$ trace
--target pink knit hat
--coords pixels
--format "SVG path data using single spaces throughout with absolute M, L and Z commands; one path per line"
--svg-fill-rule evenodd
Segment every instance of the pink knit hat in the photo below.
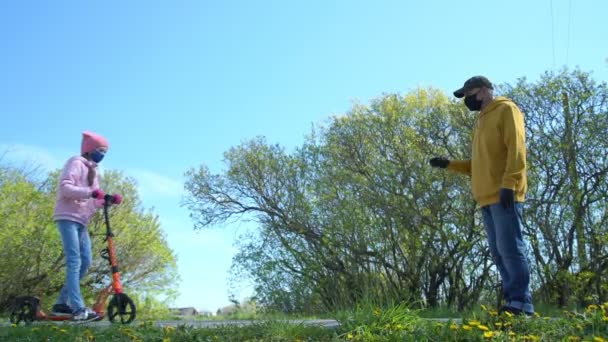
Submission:
M 84 131 L 82 134 L 81 153 L 82 154 L 92 151 L 100 147 L 108 148 L 109 145 L 106 139 L 102 136 L 93 132 L 88 131 Z

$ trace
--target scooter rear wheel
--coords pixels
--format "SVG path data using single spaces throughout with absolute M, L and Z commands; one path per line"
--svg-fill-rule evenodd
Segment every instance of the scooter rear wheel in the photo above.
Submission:
M 123 293 L 114 294 L 108 306 L 108 310 L 107 310 L 109 322 L 114 323 L 129 324 L 135 319 L 136 315 L 136 307 L 132 299 L 127 295 Z
M 21 323 L 28 325 L 34 321 L 36 317 L 36 313 L 39 304 L 39 300 L 36 297 L 26 296 L 16 298 L 12 306 L 10 314 L 10 322 L 13 324 L 18 325 Z

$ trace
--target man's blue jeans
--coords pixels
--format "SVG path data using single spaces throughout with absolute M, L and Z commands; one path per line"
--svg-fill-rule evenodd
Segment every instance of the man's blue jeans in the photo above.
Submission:
M 534 312 L 529 286 L 530 280 L 530 271 L 526 255 L 526 249 L 522 234 L 522 210 L 523 204 L 516 202 L 513 208 L 505 208 L 500 203 L 482 207 L 483 219 L 491 254 L 502 279 L 504 297 L 507 302 L 506 306 L 514 308 L 530 313 Z
M 86 274 L 91 264 L 92 259 L 91 254 L 91 244 L 89 235 L 86 227 L 79 223 L 67 220 L 58 220 L 57 223 L 62 239 L 66 262 L 66 277 L 64 285 L 61 290 L 58 298 L 55 304 L 67 304 L 75 312 L 85 307 L 80 290 L 80 281 Z

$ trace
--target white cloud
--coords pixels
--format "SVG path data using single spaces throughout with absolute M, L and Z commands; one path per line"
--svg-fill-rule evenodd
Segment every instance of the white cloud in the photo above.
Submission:
M 67 159 L 73 155 L 64 154 L 66 157 L 62 159 L 58 158 L 46 148 L 38 146 L 19 144 L 0 144 L 0 163 L 27 170 L 38 170 L 47 172 L 62 168 Z M 179 198 L 183 193 L 183 185 L 181 181 L 149 170 L 139 169 L 129 169 L 124 172 L 135 179 L 138 185 L 139 194 L 143 197 Z M 100 164 L 102 172 L 105 165 Z
M 66 160 L 60 160 L 54 156 L 47 150 L 41 147 L 21 144 L 14 144 L 10 145 L 6 144 L 0 144 L 0 158 L 3 163 L 7 163 L 15 167 L 20 168 L 24 167 L 28 169 L 35 168 L 41 168 L 45 171 L 51 171 L 62 167 L 65 161 Z
M 183 193 L 183 184 L 179 181 L 152 171 L 139 169 L 132 169 L 125 172 L 137 181 L 139 193 L 143 197 L 180 197 Z

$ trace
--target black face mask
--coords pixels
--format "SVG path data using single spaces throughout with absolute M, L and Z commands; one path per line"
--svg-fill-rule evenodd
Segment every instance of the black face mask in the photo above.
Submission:
M 472 111 L 479 111 L 481 108 L 482 102 L 481 100 L 477 100 L 477 94 L 473 94 L 475 95 L 466 96 L 464 100 L 464 102 L 468 109 Z

